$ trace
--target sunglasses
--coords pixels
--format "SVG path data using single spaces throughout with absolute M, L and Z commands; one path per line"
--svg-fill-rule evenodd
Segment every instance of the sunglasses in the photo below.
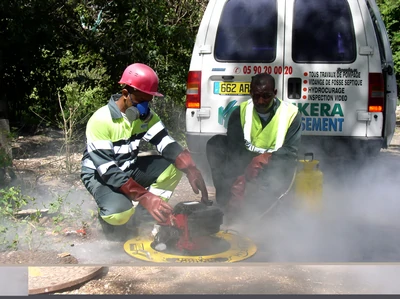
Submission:
M 274 93 L 266 92 L 265 93 L 257 94 L 252 94 L 253 99 L 257 100 L 261 98 L 264 99 L 270 99 L 276 96 L 275 95 Z
M 130 86 L 125 86 L 124 88 L 131 94 L 135 92 L 136 90 L 136 89 Z
M 142 102 L 146 101 L 150 101 L 154 99 L 154 96 L 151 96 L 151 97 L 147 94 L 140 91 L 130 86 L 125 86 L 125 88 L 128 92 L 130 94 L 134 94 L 136 98 L 137 101 Z

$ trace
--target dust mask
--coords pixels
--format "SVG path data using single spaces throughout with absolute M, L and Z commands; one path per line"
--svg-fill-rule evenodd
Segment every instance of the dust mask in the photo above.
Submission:
M 151 119 L 152 115 L 152 114 L 148 106 L 150 102 L 142 102 L 138 104 L 135 104 L 132 106 L 126 109 L 125 113 L 127 118 L 131 122 L 135 121 L 139 119 L 145 122 L 147 122 Z

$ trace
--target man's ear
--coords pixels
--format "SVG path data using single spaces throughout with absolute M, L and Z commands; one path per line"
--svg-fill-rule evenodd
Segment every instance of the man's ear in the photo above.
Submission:
M 274 89 L 274 93 L 276 96 L 277 92 L 277 89 Z
M 128 97 L 129 93 L 127 90 L 128 89 L 123 88 L 125 89 L 121 89 L 123 90 L 121 91 L 123 96 L 126 98 Z

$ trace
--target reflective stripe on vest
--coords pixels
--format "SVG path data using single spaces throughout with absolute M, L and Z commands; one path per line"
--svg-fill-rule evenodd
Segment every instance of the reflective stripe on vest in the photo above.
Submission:
M 282 101 L 278 99 L 275 99 L 280 101 L 280 105 L 278 108 L 274 117 L 279 117 L 278 121 L 278 125 L 276 129 L 271 129 L 269 133 L 275 136 L 275 146 L 272 148 L 261 148 L 254 145 L 251 141 L 251 134 L 253 121 L 253 117 L 254 105 L 252 99 L 249 99 L 246 106 L 244 124 L 243 130 L 244 130 L 245 145 L 248 150 L 253 152 L 260 153 L 268 152 L 270 153 L 275 151 L 282 147 L 286 134 L 288 127 L 289 127 L 294 116 L 297 111 L 297 107 L 293 106 L 295 109 L 290 110 L 291 104 Z M 269 129 L 268 124 L 263 131 Z
M 109 166 L 114 165 L 116 165 L 116 162 L 113 161 L 106 164 L 101 165 L 97 170 L 98 171 L 100 175 L 102 175 L 107 171 Z M 81 163 L 82 166 L 96 170 L 96 168 L 92 160 L 88 159 L 84 159 Z M 122 170 L 120 171 L 124 171 L 129 168 L 130 168 L 132 164 L 133 164 L 137 161 L 137 157 L 130 161 L 125 161 L 123 165 L 119 167 Z M 104 165 L 108 165 L 108 167 L 101 167 Z

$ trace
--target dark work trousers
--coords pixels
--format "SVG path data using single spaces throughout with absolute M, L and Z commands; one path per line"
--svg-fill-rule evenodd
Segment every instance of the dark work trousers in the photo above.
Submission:
M 249 151 L 239 155 L 235 154 L 228 146 L 226 135 L 214 135 L 207 143 L 206 148 L 206 152 L 212 175 L 213 182 L 216 190 L 216 200 L 218 204 L 223 207 L 227 204 L 231 196 L 230 190 L 237 177 L 244 174 L 246 168 L 251 161 L 257 154 Z M 296 160 L 289 161 L 285 160 L 275 159 L 269 163 L 266 169 L 262 170 L 257 178 L 246 184 L 245 200 L 250 206 L 257 207 L 268 207 L 269 203 L 276 199 L 288 189 L 293 178 L 296 167 Z
M 215 135 L 207 141 L 206 150 L 206 154 L 210 167 L 214 186 L 216 190 L 216 200 L 218 205 L 222 207 L 226 206 L 230 198 L 230 191 L 233 184 L 238 177 L 243 174 L 246 167 L 254 156 L 252 153 L 239 157 L 232 155 L 232 150 L 228 148 L 227 136 L 223 135 Z
M 245 196 L 246 198 L 246 202 L 251 202 L 246 209 L 250 214 L 255 216 L 267 210 L 290 188 L 293 181 L 296 170 L 297 161 L 295 160 L 288 161 L 288 160 L 271 159 L 271 160 L 265 169 L 261 170 L 257 178 L 247 183 Z
M 97 171 L 83 166 L 81 173 L 81 179 L 86 188 L 94 198 L 98 206 L 99 210 L 99 219 L 103 229 L 106 234 L 113 234 L 118 240 L 117 231 L 121 231 L 121 234 L 125 234 L 126 229 L 137 228 L 141 222 L 153 221 L 152 216 L 140 205 L 137 206 L 133 215 L 125 225 L 115 226 L 106 223 L 100 216 L 106 216 L 115 213 L 126 211 L 132 208 L 132 202 L 124 194 L 104 183 Z M 172 164 L 161 156 L 154 155 L 148 156 L 140 156 L 138 157 L 133 169 L 127 170 L 127 174 L 142 186 L 146 188 L 155 182 L 162 172 Z

